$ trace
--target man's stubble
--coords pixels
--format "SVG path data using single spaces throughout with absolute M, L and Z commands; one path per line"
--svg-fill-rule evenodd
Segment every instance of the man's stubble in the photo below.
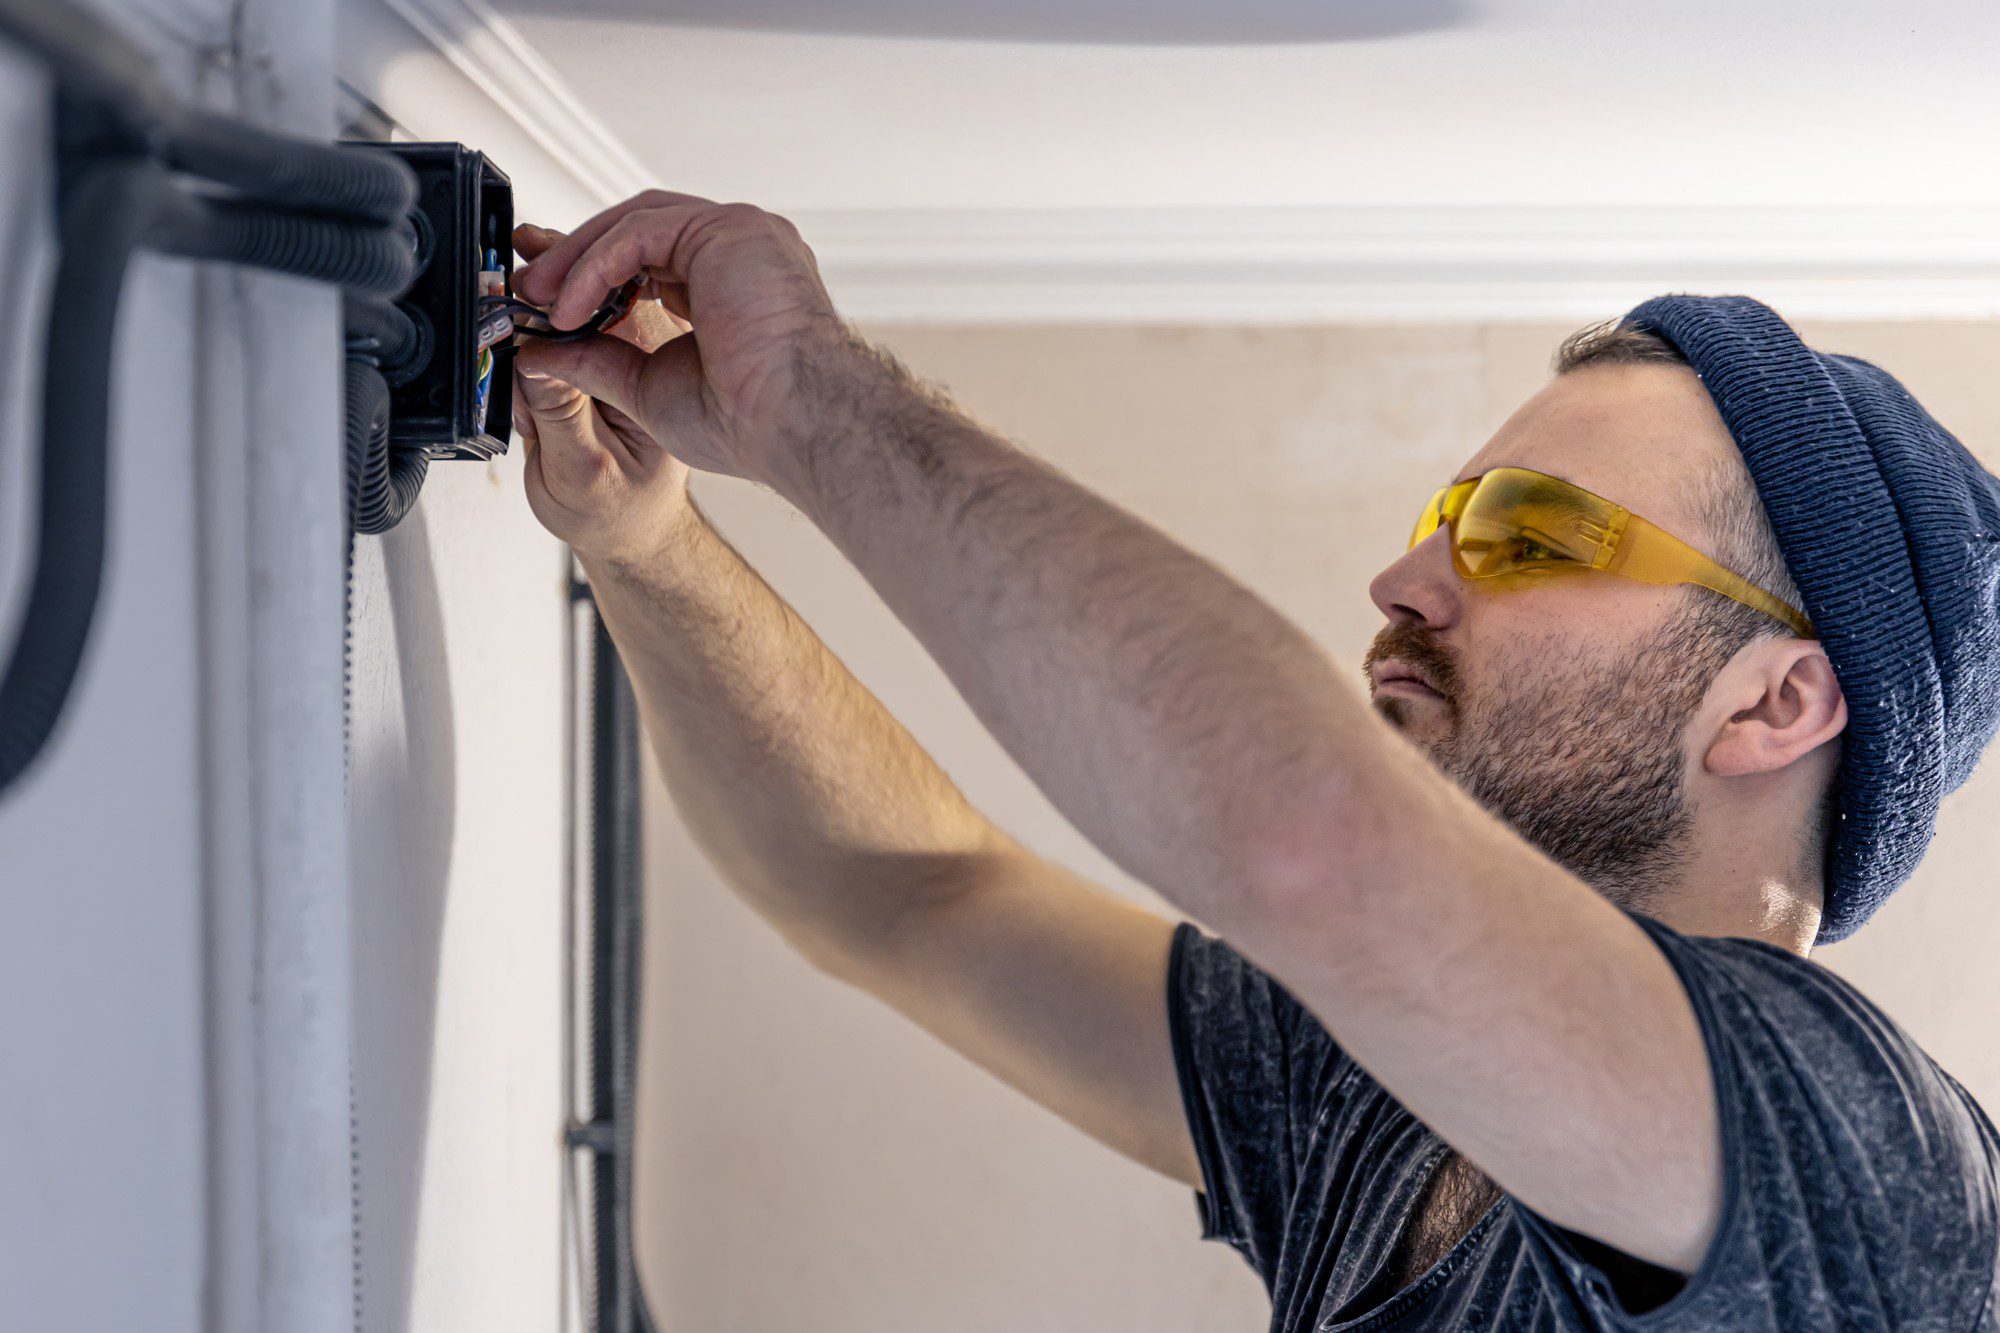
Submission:
M 1377 702 L 1391 722 L 1407 730 L 1415 707 L 1442 708 L 1446 719 L 1441 737 L 1417 741 L 1433 762 L 1489 811 L 1612 902 L 1631 910 L 1644 910 L 1677 882 L 1688 855 L 1694 816 L 1685 791 L 1684 726 L 1728 656 L 1700 604 L 1692 599 L 1656 635 L 1616 659 L 1582 655 L 1573 643 L 1552 643 L 1472 699 L 1453 654 L 1424 626 L 1396 623 L 1378 634 L 1366 661 L 1392 656 L 1411 662 L 1437 686 L 1444 699 L 1423 704 L 1391 697 Z

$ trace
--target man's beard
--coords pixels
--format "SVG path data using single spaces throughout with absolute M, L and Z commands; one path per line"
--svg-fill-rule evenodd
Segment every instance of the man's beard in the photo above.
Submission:
M 1569 643 L 1552 643 L 1541 660 L 1516 671 L 1507 695 L 1467 704 L 1455 660 L 1433 632 L 1418 625 L 1392 624 L 1377 635 L 1365 661 L 1395 656 L 1414 665 L 1442 694 L 1447 727 L 1439 739 L 1419 742 L 1434 763 L 1499 819 L 1611 901 L 1632 910 L 1644 909 L 1675 883 L 1687 859 L 1692 814 L 1685 792 L 1684 725 L 1727 657 L 1698 607 L 1689 607 L 1634 652 L 1613 663 L 1589 659 Z M 1386 697 L 1378 705 L 1399 728 L 1407 726 L 1412 704 Z

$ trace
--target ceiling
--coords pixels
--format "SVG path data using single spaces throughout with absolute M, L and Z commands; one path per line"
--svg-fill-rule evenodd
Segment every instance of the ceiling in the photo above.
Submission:
M 487 0 L 652 177 L 673 187 L 791 210 L 1332 207 L 1459 205 L 1989 207 L 2000 203 L 2000 174 L 1990 166 L 2000 135 L 2000 7 L 1989 0 L 1917 0 L 1893 6 L 1847 0 L 1681 0 L 1672 6 L 1603 4 L 1602 0 L 1233 0 L 675 0 Z
M 1226 6 L 1189 0 L 1150 3 L 1062 0 L 983 0 L 978 4 L 941 0 L 679 0 L 670 8 L 659 0 L 587 0 L 571 9 L 593 16 L 627 21 L 806 34 L 985 39 L 1051 43 L 1145 44 L 1292 43 L 1368 39 L 1456 26 L 1467 21 L 1468 0 L 1354 0 L 1331 4 L 1324 0 L 1235 0 Z

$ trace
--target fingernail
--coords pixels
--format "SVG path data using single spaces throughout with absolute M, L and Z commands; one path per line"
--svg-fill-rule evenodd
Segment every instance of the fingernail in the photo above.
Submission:
M 519 367 L 519 373 L 526 379 L 538 381 L 546 380 L 552 378 L 547 373 L 528 367 Z

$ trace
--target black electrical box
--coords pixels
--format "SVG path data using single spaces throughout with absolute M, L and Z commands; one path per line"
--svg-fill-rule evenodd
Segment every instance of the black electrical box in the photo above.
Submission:
M 432 459 L 486 459 L 505 452 L 511 427 L 512 339 L 482 349 L 477 331 L 479 299 L 494 290 L 511 293 L 513 208 L 511 181 L 480 153 L 455 143 L 380 143 L 367 146 L 396 155 L 414 170 L 420 187 L 415 216 L 419 271 L 410 289 L 397 303 L 416 323 L 431 352 L 414 374 L 391 382 L 391 444 L 420 445 Z

